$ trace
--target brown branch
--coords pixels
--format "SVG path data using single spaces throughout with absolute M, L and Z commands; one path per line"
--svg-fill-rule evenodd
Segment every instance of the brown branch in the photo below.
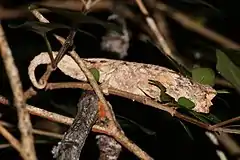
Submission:
M 227 133 L 236 134 L 240 134 L 240 130 L 239 129 L 235 129 L 223 128 L 219 127 L 219 128 L 214 129 L 214 131 Z
M 93 89 L 99 98 L 100 101 L 103 105 L 103 109 L 106 114 L 106 118 L 110 119 L 109 120 L 106 126 L 107 127 L 106 130 L 108 133 L 106 134 L 109 134 L 113 136 L 112 133 L 117 133 L 120 135 L 122 134 L 123 138 L 125 136 L 123 133 L 123 131 L 118 128 L 119 125 L 115 119 L 115 117 L 110 107 L 105 99 L 101 90 L 100 90 L 98 85 L 94 77 L 90 71 L 89 71 L 84 62 L 75 51 L 71 51 L 70 54 L 75 61 L 83 72 L 87 78 L 91 85 Z M 135 155 L 140 156 L 144 156 L 138 158 L 145 159 L 152 159 L 149 155 L 142 150 L 136 145 L 130 142 L 124 144 L 132 144 L 136 150 L 131 150 L 132 148 L 133 147 L 125 146 L 127 148 L 135 154 Z M 42 22 L 49 23 L 49 21 L 42 16 L 37 10 L 33 10 L 32 13 Z M 54 35 L 59 41 L 62 45 L 64 44 L 65 40 L 65 39 L 55 34 Z
M 127 137 L 124 135 L 122 130 L 121 130 L 117 127 L 118 125 L 117 121 L 115 121 L 115 118 L 113 114 L 112 113 L 111 109 L 108 104 L 103 95 L 102 90 L 101 91 L 94 77 L 90 71 L 88 69 L 81 58 L 80 58 L 76 52 L 72 51 L 73 52 L 70 52 L 71 57 L 72 57 L 82 70 L 85 75 L 90 83 L 93 89 L 99 98 L 99 99 L 103 104 L 104 110 L 106 114 L 106 117 L 110 120 L 106 126 L 108 127 L 107 129 L 110 133 L 114 130 L 116 132 L 112 132 L 115 134 L 110 134 L 115 138 L 121 139 L 123 137 L 125 138 L 121 140 L 127 140 Z M 126 147 L 131 151 L 137 156 L 140 158 L 145 159 L 152 159 L 149 155 L 142 150 L 136 145 L 133 143 L 130 142 L 126 143 L 128 145 L 123 145 Z M 132 148 L 131 146 L 132 145 L 136 147 Z M 118 135 L 123 135 L 120 137 L 118 137 Z M 122 142 L 121 141 L 117 141 L 120 142 L 122 145 Z M 131 145 L 129 145 L 130 143 Z
M 113 137 L 121 144 L 130 151 L 139 156 L 143 156 L 139 158 L 146 159 L 151 159 L 149 156 L 136 145 L 130 141 L 127 137 L 122 139 L 121 137 L 125 137 L 125 135 L 123 133 L 115 132 L 115 128 L 114 130 L 110 127 L 111 128 L 106 128 L 99 125 L 95 124 L 92 129 L 92 131 L 99 133 L 103 133 Z M 71 125 L 74 119 L 69 117 L 64 116 L 59 114 L 47 111 L 43 109 L 38 108 L 28 104 L 26 108 L 30 114 L 39 116 L 40 117 L 45 118 L 52 121 L 67 125 Z M 132 150 L 135 149 L 137 150 Z M 6 99 L 5 97 L 4 99 Z
M 17 109 L 18 115 L 18 126 L 21 133 L 21 143 L 25 155 L 24 159 L 29 160 L 35 160 L 36 156 L 33 137 L 32 132 L 32 126 L 28 112 L 26 111 L 26 107 L 21 81 L 19 75 L 18 70 L 14 62 L 11 51 L 6 40 L 4 32 L 2 26 L 0 26 L 0 44 L 1 54 L 6 70 L 10 83 L 13 92 L 14 100 L 14 105 Z
M 174 116 L 188 122 L 196 125 L 200 127 L 208 130 L 210 126 L 207 124 L 202 122 L 195 119 L 182 114 L 176 111 L 176 109 L 159 103 L 147 97 L 143 96 L 141 96 L 126 92 L 111 88 L 108 88 L 108 93 L 114 95 L 115 95 L 136 101 L 138 102 L 164 111 L 167 112 L 173 116 Z M 50 89 L 50 90 L 54 89 L 71 88 L 80 88 L 86 90 L 92 90 L 92 88 L 88 83 L 80 82 L 68 82 L 62 83 L 58 82 L 60 83 L 48 83 L 46 87 L 46 89 Z
M 176 114 L 175 113 L 175 109 L 169 107 L 161 104 L 155 101 L 151 100 L 151 99 L 144 96 L 141 96 L 137 95 L 127 92 L 122 91 L 109 87 L 108 89 L 108 93 L 130 99 L 134 101 L 137 101 L 143 104 L 148 105 L 161 110 L 168 112 L 172 115 Z M 86 90 L 92 90 L 92 86 L 87 83 L 83 82 L 59 82 L 57 83 L 48 83 L 45 89 L 49 90 L 67 88 L 80 88 Z
M 72 121 L 73 123 L 73 118 L 71 118 L 51 112 L 26 104 L 26 108 L 30 114 L 45 118 L 49 120 L 67 125 L 71 125 Z M 239 134 L 239 131 L 235 130 L 231 131 L 232 129 L 217 127 L 212 127 L 217 125 L 209 125 L 187 116 L 181 114 L 176 111 L 175 110 L 173 115 L 174 115 L 178 118 L 182 119 L 190 123 L 192 123 L 200 127 L 210 131 L 221 132 L 230 133 L 234 133 Z M 110 88 L 109 89 L 109 93 L 115 95 L 124 97 L 153 107 L 156 108 L 160 109 L 162 107 L 164 108 L 167 106 L 161 106 L 161 104 L 157 103 L 154 101 L 150 99 L 142 98 L 141 96 L 137 96 L 130 94 L 122 92 L 114 91 Z M 66 83 L 56 83 L 56 86 L 54 83 L 50 83 L 47 87 L 47 89 L 60 89 L 61 87 L 60 88 L 61 84 L 63 87 L 61 88 L 70 88 L 71 84 L 70 83 L 66 85 L 64 84 Z M 95 132 L 109 134 L 109 131 L 105 128 L 101 126 L 97 125 L 93 125 L 93 131 Z M 81 83 L 78 85 L 74 84 L 72 88 L 81 88 L 85 90 L 92 90 L 90 85 L 86 83 Z M 0 103 L 4 102 L 5 105 L 9 105 L 8 101 L 5 97 L 1 96 L 0 97 L 2 99 L 4 99 L 4 101 L 0 101 Z M 161 107 L 158 106 L 159 104 Z
M 78 111 L 75 117 L 73 122 L 69 128 L 65 133 L 63 139 L 58 144 L 58 145 L 53 148 L 52 152 L 54 155 L 53 157 L 58 159 L 61 160 L 78 160 L 80 157 L 81 152 L 87 138 L 90 132 L 92 127 L 95 123 L 98 117 L 98 98 L 96 94 L 92 91 L 86 91 L 81 97 L 77 105 L 78 107 Z

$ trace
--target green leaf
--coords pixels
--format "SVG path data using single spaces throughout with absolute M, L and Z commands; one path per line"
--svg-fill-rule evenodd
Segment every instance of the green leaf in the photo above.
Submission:
M 169 95 L 166 93 L 166 89 L 160 82 L 152 80 L 149 80 L 149 83 L 156 86 L 160 89 L 161 92 L 160 97 L 161 102 L 167 103 L 168 102 L 175 102 L 174 98 Z
M 194 111 L 189 111 L 190 114 L 191 112 L 191 114 L 202 122 L 209 124 L 209 121 L 202 115 Z
M 96 81 L 99 82 L 100 75 L 99 71 L 95 68 L 92 68 L 88 70 L 93 74 L 93 75 Z
M 219 50 L 217 50 L 216 53 L 217 59 L 217 63 L 216 68 L 221 75 L 227 80 L 231 83 L 232 83 L 235 88 L 238 89 L 240 88 L 240 68 L 235 65 L 228 57 L 225 53 Z
M 177 104 L 178 102 L 178 106 L 179 105 L 188 109 L 191 109 L 195 107 L 195 104 L 190 100 L 184 97 L 180 97 L 178 100 Z
M 9 27 L 12 28 L 24 28 L 35 32 L 40 35 L 44 37 L 46 33 L 55 29 L 63 28 L 67 29 L 71 29 L 72 28 L 66 25 L 54 23 L 46 23 L 34 21 L 28 21 L 24 23 L 19 25 L 10 24 Z
M 207 84 L 211 86 L 213 86 L 215 81 L 215 75 L 214 71 L 210 68 L 194 68 L 192 71 L 192 78 L 193 80 L 202 84 Z
M 201 121 L 207 123 L 211 122 L 216 124 L 217 123 L 221 122 L 221 120 L 216 116 L 210 113 L 208 114 L 199 113 L 194 111 L 190 111 L 190 113 Z
M 47 7 L 47 8 L 53 12 L 58 14 L 69 19 L 73 22 L 73 25 L 86 24 L 97 24 L 102 26 L 109 30 L 114 30 L 120 33 L 122 33 L 121 27 L 117 26 L 116 24 L 102 21 L 94 17 L 86 15 L 81 12 L 67 10 L 63 9 Z

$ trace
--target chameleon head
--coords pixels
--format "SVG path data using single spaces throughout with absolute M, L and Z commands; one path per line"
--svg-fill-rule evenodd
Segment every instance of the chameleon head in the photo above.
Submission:
M 193 109 L 194 111 L 202 113 L 209 113 L 210 111 L 210 107 L 213 105 L 212 100 L 216 95 L 217 94 L 216 90 L 212 89 L 214 88 L 208 87 L 207 88 L 204 95 L 202 96 L 202 100 L 197 102 L 197 103 L 194 104 L 196 105 Z

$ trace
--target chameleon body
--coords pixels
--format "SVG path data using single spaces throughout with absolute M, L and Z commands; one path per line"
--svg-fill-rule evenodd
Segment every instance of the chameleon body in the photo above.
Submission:
M 106 87 L 116 88 L 116 89 L 138 95 L 145 96 L 150 96 L 150 97 L 160 101 L 161 90 L 157 87 L 155 85 L 149 84 L 149 80 L 159 81 L 166 89 L 166 93 L 172 97 L 177 101 L 180 97 L 184 97 L 189 99 L 196 104 L 193 110 L 204 113 L 209 113 L 209 109 L 212 104 L 211 100 L 216 96 L 216 91 L 212 87 L 194 82 L 187 78 L 179 74 L 172 70 L 160 66 L 149 64 L 140 63 L 117 60 L 98 58 L 89 58 L 85 59 L 85 63 L 88 68 L 95 68 L 99 71 L 100 75 L 99 82 Z M 74 60 L 69 56 L 65 55 L 61 61 L 59 62 L 58 67 L 64 74 L 69 76 L 75 79 L 86 82 L 87 80 L 84 74 Z M 36 79 L 35 74 L 35 70 L 38 65 L 52 63 L 47 52 L 43 52 L 35 57 L 31 62 L 28 69 L 29 75 L 31 81 L 35 87 L 41 89 L 45 87 L 45 84 L 39 84 Z M 56 56 L 57 52 L 53 52 L 53 56 Z

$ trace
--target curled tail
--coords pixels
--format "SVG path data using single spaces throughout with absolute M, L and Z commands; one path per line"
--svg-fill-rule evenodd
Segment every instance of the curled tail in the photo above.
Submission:
M 42 53 L 35 57 L 34 58 L 30 63 L 29 67 L 28 68 L 28 74 L 30 79 L 32 83 L 36 88 L 41 89 L 45 88 L 46 84 L 46 82 L 38 82 L 35 75 L 35 71 L 37 67 L 38 66 L 42 64 L 47 64 L 51 63 L 50 57 L 49 56 L 47 52 L 42 52 Z M 53 53 L 54 58 L 56 54 L 57 53 Z

